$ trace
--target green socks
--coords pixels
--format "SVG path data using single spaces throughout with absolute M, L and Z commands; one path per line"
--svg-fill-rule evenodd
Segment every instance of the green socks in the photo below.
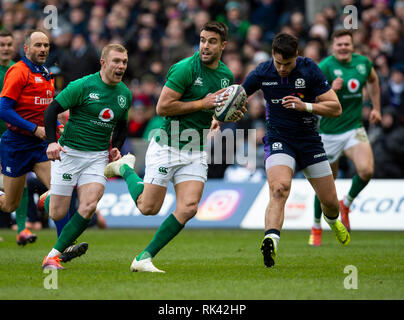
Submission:
M 129 192 L 131 196 L 135 203 L 137 203 L 137 200 L 141 193 L 143 192 L 144 188 L 143 180 L 135 173 L 135 171 L 126 164 L 123 164 L 120 168 L 120 172 L 128 187 Z
M 54 248 L 60 252 L 62 252 L 74 242 L 84 231 L 87 227 L 91 219 L 84 219 L 76 210 L 76 212 L 69 221 L 64 227 L 54 247 Z
M 16 213 L 17 233 L 19 233 L 25 229 L 27 215 L 28 207 L 28 191 L 27 187 L 24 187 L 22 198 L 20 202 L 19 206 L 16 211 Z
M 357 174 L 353 177 L 351 187 L 346 198 L 344 199 L 344 203 L 348 208 L 352 202 L 356 197 L 366 186 L 369 182 L 370 181 L 365 181 L 360 178 L 358 174 Z
M 315 196 L 314 201 L 314 222 L 319 224 L 321 223 L 321 219 L 322 213 L 321 203 L 318 198 L 316 194 Z
M 153 257 L 167 244 L 183 229 L 184 225 L 180 224 L 177 220 L 173 214 L 169 215 L 165 221 L 161 224 L 152 240 L 143 252 L 136 257 L 137 260 L 147 259 L 145 258 Z

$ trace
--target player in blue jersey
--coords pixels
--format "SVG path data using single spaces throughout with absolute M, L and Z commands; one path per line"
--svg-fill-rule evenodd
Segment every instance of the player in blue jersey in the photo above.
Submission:
M 266 134 L 264 138 L 265 150 L 265 165 L 270 194 L 270 200 L 265 213 L 265 235 L 261 245 L 261 251 L 264 257 L 264 265 L 271 268 L 274 264 L 284 218 L 284 207 L 290 192 L 293 173 L 301 169 L 320 199 L 325 219 L 335 234 L 338 241 L 344 245 L 348 245 L 350 241 L 350 236 L 343 224 L 338 220 L 339 212 L 339 204 L 331 169 L 316 126 L 317 121 L 315 115 L 331 117 L 337 117 L 341 114 L 342 108 L 335 93 L 330 87 L 323 73 L 311 59 L 298 56 L 297 46 L 298 38 L 285 33 L 280 33 L 274 38 L 272 46 L 272 59 L 262 63 L 249 73 L 242 85 L 245 89 L 247 95 L 251 95 L 258 90 L 262 90 L 266 101 Z

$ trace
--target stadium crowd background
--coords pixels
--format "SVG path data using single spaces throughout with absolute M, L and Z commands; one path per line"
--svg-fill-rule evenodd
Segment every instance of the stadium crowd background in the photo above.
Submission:
M 233 72 L 236 83 L 241 83 L 246 75 L 259 63 L 270 58 L 272 40 L 276 33 L 283 31 L 296 35 L 299 39 L 300 55 L 309 57 L 318 63 L 330 53 L 330 37 L 333 31 L 343 27 L 344 18 L 343 7 L 354 4 L 358 10 L 358 29 L 353 30 L 355 48 L 356 52 L 365 55 L 372 61 L 380 79 L 381 89 L 382 123 L 371 127 L 367 120 L 371 106 L 365 91 L 363 118 L 375 155 L 375 178 L 404 178 L 404 0 L 349 0 L 315 1 L 315 14 L 308 20 L 306 4 L 314 1 L 284 0 L 227 1 L 223 0 L 166 0 L 162 1 L 122 0 L 111 1 L 105 0 L 60 0 L 31 1 L 3 0 L 1 4 L 1 28 L 11 31 L 15 38 L 16 55 L 13 60 L 18 61 L 23 53 L 24 32 L 28 29 L 43 28 L 47 14 L 43 12 L 46 5 L 54 5 L 57 9 L 57 29 L 46 30 L 51 40 L 50 54 L 45 65 L 55 74 L 57 92 L 64 88 L 69 82 L 99 70 L 99 58 L 101 50 L 107 43 L 120 43 L 128 49 L 129 63 L 124 81 L 133 93 L 133 103 L 130 111 L 129 134 L 122 153 L 133 152 L 142 161 L 149 132 L 160 125 L 162 118 L 156 115 L 155 108 L 168 68 L 174 63 L 192 54 L 199 46 L 199 28 L 210 19 L 225 22 L 229 28 L 229 40 L 222 59 Z M 251 161 L 246 164 L 209 164 L 209 178 L 223 178 L 235 181 L 265 179 L 263 145 L 261 140 L 265 132 L 264 99 L 257 93 L 249 102 L 249 111 L 244 120 L 236 124 L 224 124 L 221 129 L 256 129 L 256 168 Z M 339 178 L 351 178 L 354 174 L 354 168 L 347 160 L 341 161 Z M 230 153 L 244 152 L 246 145 L 235 143 Z M 137 170 L 142 177 L 143 163 L 137 162 Z M 223 154 L 230 151 L 223 148 Z

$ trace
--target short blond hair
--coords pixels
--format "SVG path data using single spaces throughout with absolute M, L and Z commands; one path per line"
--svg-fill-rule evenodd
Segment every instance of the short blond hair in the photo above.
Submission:
M 119 44 L 107 44 L 103 49 L 101 55 L 101 59 L 105 60 L 111 51 L 115 51 L 123 53 L 127 53 L 127 51 L 125 47 Z

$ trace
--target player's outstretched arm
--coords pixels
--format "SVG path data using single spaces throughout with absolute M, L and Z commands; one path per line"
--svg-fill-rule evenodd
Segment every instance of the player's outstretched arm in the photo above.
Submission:
M 226 88 L 221 89 L 214 93 L 206 96 L 205 98 L 198 100 L 185 102 L 180 100 L 182 96 L 182 94 L 166 86 L 164 86 L 157 104 L 157 114 L 161 116 L 173 116 L 186 114 L 198 111 L 205 109 L 210 109 L 224 104 L 224 102 L 228 97 L 220 94 L 226 90 Z

